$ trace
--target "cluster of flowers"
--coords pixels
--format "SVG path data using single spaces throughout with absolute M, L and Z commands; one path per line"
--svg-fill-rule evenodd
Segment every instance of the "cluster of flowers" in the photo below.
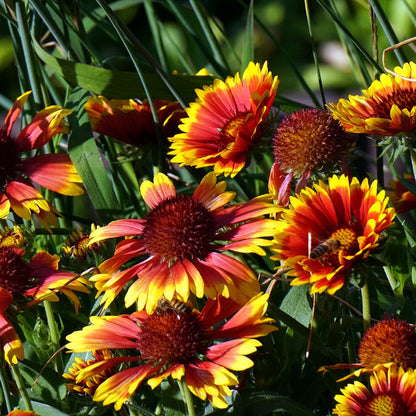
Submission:
M 145 380 L 154 389 L 167 377 L 183 381 L 194 395 L 222 409 L 229 405 L 230 387 L 239 385 L 233 371 L 243 371 L 254 364 L 249 356 L 262 344 L 256 339 L 277 329 L 265 315 L 272 286 L 263 294 L 257 277 L 240 256 L 250 252 L 265 257 L 264 247 L 270 247 L 279 266 L 276 276 L 286 272 L 293 285 L 311 285 L 311 293 L 334 293 L 346 284 L 349 272 L 377 247 L 383 233 L 393 222 L 395 216 L 384 190 L 379 191 L 377 181 L 359 180 L 348 171 L 348 152 L 354 146 L 356 133 L 390 136 L 405 135 L 416 128 L 415 105 L 409 109 L 404 97 L 415 93 L 416 81 L 416 65 L 410 62 L 397 69 L 397 76 L 384 75 L 360 96 L 353 96 L 328 106 L 330 111 L 309 108 L 291 113 L 277 124 L 277 111 L 272 107 L 279 82 L 264 65 L 250 63 L 242 75 L 214 81 L 212 85 L 196 91 L 197 99 L 183 110 L 178 103 L 154 101 L 171 164 L 211 169 L 191 193 L 178 193 L 171 178 L 162 172 L 141 183 L 141 195 L 149 209 L 145 218 L 117 220 L 93 230 L 89 236 L 80 235 L 80 252 L 96 249 L 103 240 L 120 238 L 113 256 L 100 263 L 91 278 L 58 270 L 58 256 L 40 252 L 27 262 L 18 230 L 6 230 L 0 242 L 0 336 L 5 360 L 12 366 L 25 357 L 22 344 L 7 315 L 10 305 L 20 296 L 32 298 L 25 307 L 37 302 L 58 300 L 57 292 L 65 293 L 79 308 L 79 301 L 73 291 L 88 292 L 93 285 L 104 309 L 109 308 L 119 294 L 123 293 L 126 310 L 134 305 L 135 313 L 90 317 L 91 324 L 67 336 L 69 352 L 91 352 L 91 360 L 77 359 L 66 375 L 70 391 L 91 394 L 94 400 L 120 409 Z M 84 192 L 79 177 L 67 154 L 43 154 L 24 158 L 31 150 L 43 148 L 54 135 L 69 131 L 64 118 L 70 112 L 54 105 L 39 112 L 16 138 L 12 138 L 12 128 L 27 98 L 29 93 L 20 96 L 7 116 L 0 137 L 0 219 L 8 218 L 10 210 L 27 221 L 34 214 L 49 231 L 55 223 L 57 211 L 30 182 L 68 196 Z M 414 414 L 416 375 L 396 360 L 390 360 L 372 368 L 372 394 L 359 382 L 343 390 L 334 413 L 341 415 L 382 414 Z M 93 130 L 132 146 L 153 146 L 156 132 L 149 104 L 135 100 L 110 100 L 94 95 L 85 106 Z M 263 151 L 271 134 L 274 161 L 269 178 L 269 193 L 242 203 L 232 203 L 236 192 L 227 191 L 225 181 L 217 182 L 217 175 L 235 177 L 249 162 L 249 156 L 259 149 Z M 387 406 L 400 410 L 389 413 L 376 413 Z M 295 195 L 291 196 L 295 179 Z
M 351 415 L 411 415 L 416 413 L 416 335 L 414 326 L 405 321 L 395 318 L 382 320 L 367 330 L 361 340 L 358 351 L 359 363 L 355 364 L 339 364 L 321 368 L 320 371 L 334 370 L 350 368 L 359 368 L 352 373 L 337 381 L 342 381 L 354 376 L 359 377 L 370 375 L 370 390 L 366 385 L 359 381 L 347 385 L 335 399 L 338 403 L 333 414 L 342 416 Z

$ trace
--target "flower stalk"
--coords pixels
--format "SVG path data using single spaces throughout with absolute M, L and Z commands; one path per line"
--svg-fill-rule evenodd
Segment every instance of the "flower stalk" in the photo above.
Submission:
M 181 391 L 182 396 L 187 408 L 187 415 L 190 416 L 196 416 L 195 407 L 194 407 L 192 395 L 183 377 L 182 379 L 178 380 L 178 384 Z
M 23 379 L 19 370 L 18 365 L 15 365 L 11 364 L 10 367 L 13 377 L 15 381 L 22 400 L 27 410 L 31 411 L 33 408 L 26 387 L 25 387 Z

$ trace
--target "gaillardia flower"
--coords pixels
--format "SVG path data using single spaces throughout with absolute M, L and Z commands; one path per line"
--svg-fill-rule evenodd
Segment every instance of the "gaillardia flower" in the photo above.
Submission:
M 104 246 L 106 245 L 101 242 L 90 244 L 90 233 L 98 227 L 91 223 L 90 232 L 79 229 L 73 232 L 65 241 L 65 242 L 61 248 L 61 257 L 62 265 L 67 269 L 81 273 L 85 273 L 87 266 L 95 267 L 97 263 L 108 257 L 105 253 Z
M 153 388 L 157 387 L 162 381 L 170 376 L 178 380 L 183 378 L 191 392 L 202 400 L 208 399 L 215 407 L 227 408 L 225 397 L 231 394 L 229 387 L 237 384 L 238 380 L 230 371 L 243 371 L 254 364 L 247 356 L 255 351 L 262 344 L 255 338 L 269 334 L 277 328 L 269 324 L 274 320 L 263 316 L 266 312 L 268 295 L 258 294 L 242 307 L 230 299 L 218 296 L 216 300 L 208 300 L 201 312 L 196 310 L 162 306 L 150 315 L 143 311 L 136 312 L 130 315 L 91 317 L 91 325 L 69 335 L 67 347 L 70 351 L 79 352 L 101 349 L 119 350 L 121 355 L 98 362 L 81 369 L 76 379 L 77 382 L 115 366 L 124 363 L 124 367 L 98 386 L 93 397 L 94 401 L 103 401 L 104 406 L 114 402 L 116 411 L 132 395 L 144 380 Z M 224 323 L 224 319 L 232 315 L 230 319 Z M 126 363 L 135 363 L 131 365 L 126 367 Z
M 5 415 L 8 416 L 41 416 L 39 415 L 33 411 L 29 411 L 17 409 L 16 409 Z
M 395 364 L 392 364 L 387 367 L 383 366 L 377 366 L 370 377 L 371 391 L 363 383 L 356 381 L 352 384 L 348 384 L 344 389 L 340 389 L 342 394 L 334 396 L 338 403 L 333 411 L 333 415 L 344 416 L 409 416 L 416 415 L 416 370 L 410 369 L 406 371 Z
M 49 223 L 53 223 L 55 219 L 55 210 L 36 188 L 31 185 L 30 181 L 55 192 L 66 195 L 75 196 L 83 193 L 82 182 L 68 154 L 38 154 L 34 156 L 30 156 L 29 152 L 39 149 L 51 140 L 54 135 L 68 132 L 68 128 L 63 118 L 72 111 L 63 109 L 59 106 L 50 106 L 38 112 L 29 124 L 13 139 L 12 134 L 12 129 L 30 93 L 26 92 L 18 98 L 6 116 L 4 124 L 0 129 L 0 219 L 6 219 L 11 209 L 19 216 L 27 220 L 31 220 L 31 213 L 34 213 L 45 228 L 49 229 Z
M 400 133 L 410 132 L 416 129 L 416 102 L 415 98 L 416 86 L 416 64 L 412 62 L 404 64 L 403 68 L 397 67 L 393 70 L 402 77 L 386 74 L 382 74 L 379 80 L 375 80 L 367 90 L 363 90 L 363 95 L 349 95 L 348 100 L 341 99 L 336 103 L 327 104 L 334 118 L 338 119 L 346 131 L 354 133 L 360 133 L 373 134 L 383 136 L 394 136 Z M 411 80 L 406 80 L 400 77 L 408 78 Z
M 183 124 L 178 127 L 183 131 L 168 140 L 172 142 L 170 154 L 174 156 L 171 161 L 183 165 L 202 167 L 213 166 L 215 173 L 233 177 L 244 167 L 248 154 L 262 134 L 262 127 L 273 103 L 278 85 L 278 78 L 272 76 L 267 67 L 267 61 L 260 69 L 260 65 L 250 62 L 241 79 L 238 72 L 235 77 L 229 77 L 224 81 L 216 79 L 212 85 L 196 90 L 197 98 L 186 110 L 188 117 L 181 120 Z
M 351 369 L 356 368 L 354 372 L 338 380 L 342 381 L 353 376 L 359 377 L 361 374 L 371 372 L 376 366 L 387 365 L 394 363 L 405 370 L 412 368 L 416 368 L 416 334 L 414 326 L 405 321 L 395 318 L 383 320 L 374 325 L 367 330 L 360 341 L 358 352 L 359 363 L 349 364 L 338 364 L 322 367 L 318 370 L 325 372 L 329 370 Z
M 24 258 L 24 249 L 8 246 L 0 246 L 0 343 L 3 349 L 5 360 L 9 363 L 17 364 L 17 360 L 23 359 L 23 349 L 22 344 L 11 323 L 6 316 L 7 309 L 15 298 L 19 300 L 22 296 L 34 298 L 24 306 L 29 307 L 33 304 L 46 300 L 54 302 L 59 300 L 57 293 L 62 291 L 73 303 L 77 311 L 81 303 L 73 291 L 88 293 L 87 287 L 89 283 L 87 279 L 66 271 L 58 270 L 59 256 L 53 256 L 44 251 L 37 253 L 29 263 Z
M 403 214 L 411 210 L 416 208 L 416 194 L 410 191 L 405 185 L 406 181 L 410 185 L 414 187 L 415 185 L 415 180 L 413 176 L 405 173 L 404 176 L 404 183 L 399 180 L 393 180 L 388 183 L 389 188 L 387 191 L 390 198 L 391 202 L 395 209 L 398 214 Z
M 266 202 L 259 197 L 242 204 L 237 204 L 224 208 L 235 196 L 235 192 L 225 192 L 226 182 L 216 183 L 216 175 L 212 172 L 204 177 L 192 195 L 177 195 L 174 185 L 166 175 L 160 173 L 155 176 L 154 183 L 145 180 L 141 186 L 141 194 L 150 209 L 145 219 L 128 219 L 115 221 L 92 232 L 90 236 L 90 244 L 107 238 L 129 237 L 117 244 L 114 256 L 99 265 L 99 274 L 91 277 L 96 283 L 98 294 L 104 292 L 102 301 L 107 307 L 128 282 L 137 276 L 137 280 L 131 284 L 124 298 L 127 307 L 137 301 L 138 310 L 145 308 L 150 313 L 164 296 L 169 301 L 176 298 L 186 303 L 191 292 L 201 299 L 204 295 L 212 299 L 220 294 L 243 303 L 259 291 L 258 280 L 252 270 L 239 260 L 222 252 L 228 250 L 240 253 L 254 253 L 265 256 L 264 250 L 259 246 L 270 246 L 272 241 L 263 237 L 271 237 L 275 229 L 275 220 L 264 218 L 264 215 L 275 212 L 278 208 L 270 202 Z M 144 256 L 143 260 L 126 269 L 119 271 L 122 265 L 138 256 Z
M 110 100 L 102 96 L 90 96 L 85 106 L 89 118 L 92 130 L 98 133 L 109 136 L 127 144 L 138 147 L 149 146 L 154 146 L 157 141 L 157 134 L 151 108 L 147 100 L 140 103 L 134 99 L 123 100 L 113 99 Z M 179 132 L 178 126 L 182 117 L 187 115 L 179 103 L 165 100 L 154 100 L 154 104 L 156 109 L 163 136 L 165 139 Z
M 371 250 L 377 246 L 380 238 L 380 233 L 392 224 L 395 215 L 393 208 L 387 208 L 388 199 L 384 191 L 378 192 L 376 180 L 369 186 L 367 178 L 360 184 L 357 178 L 350 179 L 344 175 L 338 177 L 334 175 L 327 186 L 322 180 L 312 188 L 305 188 L 295 197 L 291 197 L 289 208 L 283 211 L 279 219 L 272 249 L 276 254 L 271 258 L 283 261 L 283 266 L 290 268 L 287 274 L 296 278 L 291 281 L 291 285 L 312 284 L 311 293 L 321 293 L 326 290 L 332 295 L 343 286 L 347 273 L 357 261 L 367 258 Z
M 310 181 L 311 173 L 330 169 L 333 174 L 335 164 L 346 166 L 347 149 L 354 143 L 353 136 L 345 132 L 337 120 L 332 117 L 330 113 L 321 109 L 310 108 L 296 111 L 286 116 L 276 129 L 273 139 L 273 149 L 274 161 L 269 180 L 269 191 L 274 195 L 274 199 L 284 206 L 288 204 L 291 191 L 291 178 L 297 178 L 296 193 L 306 186 Z
M 70 381 L 70 383 L 66 383 L 67 390 L 76 393 L 87 394 L 93 396 L 98 386 L 103 382 L 114 374 L 113 368 L 105 368 L 101 373 L 97 372 L 89 377 L 84 377 L 81 375 L 82 380 L 77 383 L 77 378 L 81 371 L 88 366 L 90 370 L 92 365 L 101 365 L 103 361 L 111 359 L 113 356 L 110 350 L 98 350 L 92 352 L 93 358 L 86 361 L 78 357 L 76 357 L 71 367 L 67 369 L 68 373 L 63 374 L 64 378 Z
M 361 340 L 358 352 L 360 362 L 364 367 L 369 368 L 374 367 L 378 364 L 393 362 L 405 370 L 412 368 L 416 368 L 416 335 L 414 326 L 405 321 L 395 318 L 382 320 L 367 330 Z

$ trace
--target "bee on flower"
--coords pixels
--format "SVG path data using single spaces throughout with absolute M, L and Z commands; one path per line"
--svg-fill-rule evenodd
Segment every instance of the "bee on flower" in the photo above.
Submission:
M 225 398 L 231 395 L 230 387 L 239 383 L 232 371 L 241 371 L 251 367 L 254 362 L 246 356 L 256 351 L 262 345 L 256 338 L 264 336 L 277 329 L 271 324 L 274 320 L 264 317 L 267 307 L 268 295 L 259 293 L 242 306 L 232 300 L 219 295 L 215 300 L 209 299 L 201 311 L 189 308 L 185 309 L 159 308 L 152 314 L 142 311 L 116 316 L 91 317 L 91 324 L 67 336 L 69 342 L 66 346 L 70 352 L 79 352 L 109 349 L 120 353 L 111 358 L 107 358 L 84 365 L 77 372 L 76 380 L 78 384 L 101 374 L 111 368 L 115 373 L 99 384 L 94 393 L 93 400 L 102 402 L 106 405 L 114 403 L 115 410 L 119 410 L 125 401 L 129 399 L 144 381 L 154 390 L 164 379 L 184 380 L 190 391 L 201 400 L 209 400 L 215 407 L 222 408 L 229 407 Z M 114 366 L 122 366 L 119 370 L 114 370 Z
M 326 292 L 333 294 L 344 285 L 347 275 L 355 265 L 368 257 L 372 250 L 378 245 L 381 233 L 392 225 L 395 216 L 394 209 L 387 207 L 388 199 L 385 195 L 385 191 L 377 191 L 377 180 L 370 185 L 366 178 L 360 183 L 357 178 L 350 179 L 344 175 L 332 176 L 326 185 L 322 180 L 312 188 L 305 188 L 298 195 L 290 198 L 290 206 L 281 213 L 272 249 L 275 253 L 272 258 L 283 262 L 281 266 L 288 267 L 287 275 L 295 278 L 291 281 L 291 285 L 311 284 L 311 294 Z M 328 241 L 337 242 L 329 245 Z

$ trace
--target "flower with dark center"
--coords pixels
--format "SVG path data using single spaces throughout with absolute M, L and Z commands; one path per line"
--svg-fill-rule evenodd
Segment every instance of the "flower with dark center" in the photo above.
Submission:
M 329 112 L 321 109 L 310 108 L 296 111 L 286 116 L 276 129 L 273 139 L 273 149 L 274 161 L 269 180 L 269 189 L 280 205 L 288 205 L 291 189 L 291 178 L 297 178 L 296 192 L 298 192 L 308 184 L 311 174 L 325 170 L 333 170 L 335 165 L 345 166 L 346 162 L 347 151 L 354 143 L 354 138 L 341 127 L 338 121 L 333 118 Z
M 350 179 L 343 175 L 339 177 L 335 176 L 329 178 L 328 185 L 321 181 L 312 188 L 305 188 L 295 197 L 291 198 L 291 205 L 283 211 L 279 219 L 272 249 L 276 254 L 271 258 L 283 261 L 282 265 L 289 268 L 288 275 L 296 278 L 291 281 L 291 285 L 312 284 L 311 293 L 321 293 L 325 291 L 332 295 L 344 285 L 347 274 L 356 263 L 368 257 L 372 249 L 378 245 L 381 232 L 392 225 L 395 214 L 393 208 L 387 208 L 388 199 L 384 191 L 378 192 L 376 180 L 370 185 L 366 178 L 361 184 L 357 178 Z
M 75 271 L 83 272 L 89 266 L 94 267 L 96 264 L 96 255 L 101 255 L 104 251 L 104 243 L 98 243 L 90 244 L 90 234 L 79 229 L 75 231 L 66 239 L 64 244 L 61 249 L 61 255 L 63 264 L 65 264 L 66 268 Z M 97 228 L 93 223 L 90 228 L 91 232 Z
M 412 368 L 416 368 L 416 335 L 414 326 L 405 321 L 398 319 L 386 319 L 369 328 L 364 335 L 361 340 L 358 353 L 360 362 L 364 368 L 372 368 L 379 364 L 383 364 L 393 362 L 400 366 L 405 370 Z
M 52 139 L 54 135 L 68 132 L 68 126 L 63 119 L 72 111 L 63 109 L 59 106 L 50 106 L 38 112 L 29 124 L 13 139 L 12 130 L 30 93 L 29 91 L 18 98 L 6 116 L 4 124 L 0 129 L 0 219 L 4 219 L 8 216 L 11 208 L 19 216 L 27 220 L 31 220 L 31 214 L 34 213 L 45 228 L 50 229 L 49 224 L 56 222 L 56 210 L 31 183 L 31 181 L 47 189 L 66 195 L 73 196 L 83 194 L 82 182 L 68 154 L 40 154 L 24 157 L 28 153 L 41 148 Z
M 363 133 L 384 136 L 393 136 L 405 133 L 411 136 L 416 127 L 416 63 L 409 62 L 400 67 L 394 69 L 397 76 L 389 74 L 382 74 L 379 80 L 375 80 L 367 90 L 363 90 L 363 96 L 351 95 L 347 99 L 341 99 L 336 103 L 332 103 L 328 105 L 333 117 L 339 120 L 346 131 L 354 133 Z
M 367 388 L 363 383 L 356 381 L 352 384 L 348 384 L 345 388 L 341 389 L 341 394 L 335 396 L 335 399 L 338 403 L 333 411 L 333 415 L 344 416 L 412 416 L 416 415 L 416 370 L 410 369 L 406 371 L 402 368 L 393 363 L 387 367 L 383 366 L 376 366 L 372 372 L 370 378 L 371 389 Z
M 14 246 L 0 245 L 0 342 L 5 360 L 10 364 L 15 364 L 24 358 L 23 346 L 13 326 L 6 315 L 8 307 L 17 299 L 16 303 L 19 308 L 21 299 L 25 297 L 34 298 L 26 303 L 25 308 L 45 300 L 55 302 L 59 300 L 57 293 L 64 293 L 74 304 L 77 312 L 80 306 L 80 301 L 73 291 L 89 293 L 87 286 L 91 285 L 85 277 L 79 277 L 74 273 L 58 270 L 59 257 L 51 255 L 44 251 L 37 253 L 29 263 L 24 257 L 25 250 Z
M 72 352 L 106 349 L 117 350 L 120 355 L 88 365 L 79 370 L 76 380 L 77 384 L 116 365 L 125 364 L 119 370 L 98 386 L 93 397 L 94 401 L 103 401 L 104 405 L 114 403 L 115 409 L 119 410 L 124 402 L 132 395 L 144 380 L 154 389 L 165 379 L 169 377 L 178 380 L 183 378 L 191 392 L 202 400 L 208 399 L 214 406 L 225 409 L 228 405 L 225 398 L 231 394 L 229 386 L 236 385 L 239 381 L 231 371 L 240 371 L 251 367 L 254 363 L 246 356 L 256 351 L 261 344 L 256 338 L 266 335 L 277 329 L 270 324 L 274 320 L 264 317 L 267 307 L 268 295 L 258 294 L 242 307 L 230 299 L 219 296 L 214 300 L 209 299 L 201 312 L 196 310 L 159 307 L 150 315 L 144 311 L 136 312 L 130 315 L 91 317 L 91 324 L 67 336 L 69 343 L 65 346 Z
M 168 139 L 172 142 L 169 154 L 174 156 L 171 161 L 182 165 L 201 167 L 213 166 L 215 174 L 234 177 L 245 165 L 247 158 L 262 134 L 262 130 L 274 100 L 278 84 L 278 78 L 272 76 L 267 67 L 267 61 L 261 69 L 259 64 L 250 62 L 241 79 L 238 73 L 233 77 L 229 77 L 224 81 L 216 79 L 213 84 L 196 90 L 197 98 L 186 110 L 188 118 L 182 118 L 182 124 L 178 128 L 183 131 Z
M 372 372 L 375 367 L 383 365 L 387 367 L 393 362 L 405 370 L 416 368 L 416 334 L 414 326 L 405 321 L 395 318 L 382 320 L 368 329 L 361 339 L 358 351 L 359 363 L 347 364 L 343 363 L 321 367 L 319 370 L 325 372 L 329 370 L 355 369 L 353 372 L 338 380 L 339 382 L 354 376 L 358 377 L 362 374 Z
M 224 251 L 249 252 L 266 255 L 261 247 L 270 245 L 271 241 L 264 237 L 271 237 L 277 222 L 264 216 L 280 209 L 274 205 L 259 197 L 242 204 L 237 204 L 224 208 L 234 197 L 234 192 L 225 192 L 225 182 L 216 183 L 216 175 L 212 172 L 205 176 L 192 195 L 177 195 L 173 184 L 165 174 L 157 174 L 152 182 L 144 181 L 141 187 L 141 193 L 150 210 L 145 219 L 128 219 L 115 221 L 92 232 L 90 244 L 109 238 L 120 237 L 129 237 L 117 244 L 114 256 L 99 265 L 99 273 L 91 278 L 95 282 L 99 293 L 105 292 L 102 299 L 106 308 L 130 280 L 138 277 L 127 290 L 125 301 L 127 307 L 136 302 L 139 310 L 145 307 L 148 313 L 152 312 L 163 297 L 169 301 L 176 298 L 186 303 L 191 292 L 198 297 L 206 296 L 212 298 L 221 294 L 243 303 L 259 291 L 258 281 L 254 273 L 241 261 L 224 253 Z M 120 270 L 120 267 L 128 261 L 141 256 L 145 258 L 128 268 Z

